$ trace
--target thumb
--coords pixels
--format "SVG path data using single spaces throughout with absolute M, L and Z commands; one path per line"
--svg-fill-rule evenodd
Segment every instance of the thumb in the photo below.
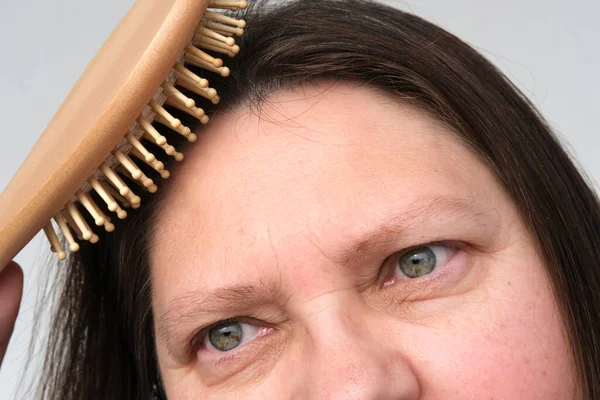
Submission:
M 23 289 L 23 274 L 22 270 L 18 264 L 11 262 L 0 274 L 0 365 L 1 365 L 11 336 L 13 331 L 21 300 Z

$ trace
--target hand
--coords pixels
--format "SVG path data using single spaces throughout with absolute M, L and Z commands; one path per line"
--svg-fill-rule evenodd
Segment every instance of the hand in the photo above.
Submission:
M 20 305 L 23 289 L 23 272 L 18 264 L 11 262 L 0 274 L 0 366 L 1 366 L 10 338 L 13 332 L 15 322 Z

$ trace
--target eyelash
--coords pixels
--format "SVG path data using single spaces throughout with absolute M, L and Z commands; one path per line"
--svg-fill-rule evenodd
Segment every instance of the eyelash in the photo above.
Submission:
M 434 241 L 427 243 L 421 244 L 409 247 L 397 252 L 386 258 L 379 269 L 376 279 L 379 283 L 380 289 L 385 289 L 384 283 L 394 272 L 395 266 L 399 259 L 408 253 L 416 249 L 431 246 L 441 246 L 456 250 L 460 250 L 466 247 L 465 243 L 454 241 Z M 272 328 L 268 324 L 246 316 L 239 316 L 218 321 L 202 328 L 193 336 L 189 343 L 189 347 L 190 353 L 196 354 L 203 349 L 207 336 L 211 329 L 230 322 L 244 323 L 263 326 L 262 327 Z M 240 352 L 245 351 L 246 343 L 225 353 L 214 362 L 216 365 L 223 364 L 238 357 Z M 414 278 L 420 281 L 426 280 L 430 273 L 424 278 Z M 389 285 L 393 287 L 396 283 Z M 454 258 L 454 253 L 450 259 Z

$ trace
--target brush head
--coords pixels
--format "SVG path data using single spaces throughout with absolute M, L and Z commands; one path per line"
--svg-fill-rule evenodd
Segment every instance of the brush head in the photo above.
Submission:
M 174 109 L 195 117 L 203 124 L 209 119 L 191 95 L 214 103 L 218 98 L 216 91 L 209 87 L 209 82 L 190 69 L 197 67 L 225 76 L 230 73 L 218 55 L 231 55 L 240 50 L 233 37 L 242 33 L 246 23 L 229 17 L 216 9 L 235 10 L 246 7 L 246 1 L 208 0 L 138 0 L 111 35 L 86 69 L 14 177 L 0 196 L 0 272 L 42 228 L 50 241 L 51 249 L 63 260 L 67 255 L 53 228 L 58 227 L 71 253 L 80 249 L 75 237 L 95 243 L 100 239 L 89 226 L 103 226 L 108 233 L 116 230 L 109 214 L 123 220 L 128 214 L 123 208 L 138 208 L 142 199 L 135 193 L 144 190 L 154 194 L 159 187 L 142 169 L 155 171 L 157 179 L 166 179 L 171 175 L 143 142 L 149 143 L 178 161 L 185 159 L 152 124 L 162 124 L 191 142 L 197 141 L 196 135 L 168 110 Z

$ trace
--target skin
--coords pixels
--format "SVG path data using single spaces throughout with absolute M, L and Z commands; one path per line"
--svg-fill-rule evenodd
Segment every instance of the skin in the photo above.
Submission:
M 535 244 L 507 194 L 484 164 L 446 128 L 422 112 L 370 89 L 345 83 L 320 83 L 273 94 L 257 113 L 244 106 L 218 116 L 208 128 L 198 132 L 199 142 L 189 149 L 187 159 L 172 181 L 156 219 L 151 254 L 153 297 L 159 364 L 170 399 L 246 398 L 265 399 L 574 399 L 573 364 L 560 315 Z M 426 275 L 412 280 L 403 276 L 397 262 L 404 249 L 433 242 L 453 246 L 450 259 Z M 254 329 L 250 339 L 229 352 L 218 352 L 205 339 L 208 326 L 237 316 Z
M 1 365 L 14 329 L 14 327 L 21 301 L 23 289 L 23 272 L 18 264 L 11 262 L 0 274 L 0 367 Z

